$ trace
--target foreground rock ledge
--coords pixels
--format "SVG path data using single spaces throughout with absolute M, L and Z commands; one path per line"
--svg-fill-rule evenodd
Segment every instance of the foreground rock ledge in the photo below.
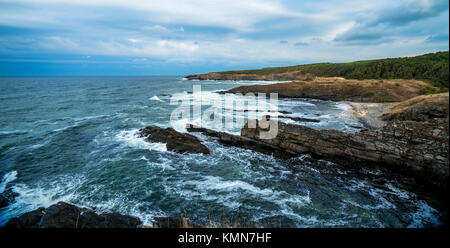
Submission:
M 147 141 L 152 142 L 157 142 L 166 143 L 167 150 L 173 151 L 179 153 L 195 153 L 210 154 L 210 150 L 205 146 L 194 136 L 187 134 L 180 133 L 172 128 L 163 128 L 151 126 L 139 130 L 139 137 L 145 137 Z
M 6 223 L 5 227 L 8 228 L 135 228 L 143 224 L 138 218 L 132 216 L 115 213 L 107 213 L 97 214 L 94 210 L 86 208 L 81 208 L 64 202 L 60 202 L 47 208 L 39 208 L 33 211 L 24 214 L 16 218 L 13 218 Z
M 160 217 L 155 217 L 153 220 L 153 226 L 143 226 L 141 220 L 136 217 L 132 216 L 115 213 L 104 213 L 98 214 L 92 209 L 79 207 L 65 202 L 59 202 L 47 208 L 41 208 L 25 213 L 18 217 L 10 219 L 5 226 L 5 228 L 142 228 L 182 228 L 201 227 L 189 222 L 186 218 Z

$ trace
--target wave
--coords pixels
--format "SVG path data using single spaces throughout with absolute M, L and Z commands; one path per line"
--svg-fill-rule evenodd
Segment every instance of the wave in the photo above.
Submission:
M 154 96 L 148 99 L 151 100 L 158 101 L 161 102 L 165 102 L 159 98 L 159 97 L 155 95 L 156 96 Z
M 6 187 L 8 183 L 17 179 L 17 171 L 11 171 L 7 173 L 3 176 L 3 177 L 0 183 L 0 193 L 3 193 L 6 188 Z
M 126 146 L 135 148 L 139 149 L 143 149 L 159 151 L 167 151 L 167 148 L 165 143 L 148 142 L 144 140 L 144 138 L 139 137 L 138 133 L 139 129 L 134 129 L 130 130 L 124 130 L 120 132 L 115 136 L 118 141 L 123 142 Z
M 16 135 L 19 134 L 25 134 L 29 132 L 28 130 L 13 130 L 9 131 L 3 130 L 4 131 L 0 131 L 0 136 Z
M 41 181 L 36 184 L 31 186 L 26 184 L 15 184 L 12 188 L 13 191 L 19 195 L 15 199 L 14 203 L 6 207 L 7 211 L 0 212 L 0 227 L 4 225 L 11 218 L 19 216 L 24 213 L 34 210 L 40 207 L 48 207 L 60 201 L 69 202 L 74 198 L 77 191 L 82 185 L 85 180 L 84 177 L 74 176 L 63 176 L 48 182 Z

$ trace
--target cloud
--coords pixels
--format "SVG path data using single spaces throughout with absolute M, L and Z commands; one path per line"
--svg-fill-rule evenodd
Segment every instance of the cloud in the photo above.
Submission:
M 100 63 L 107 63 L 109 57 L 112 64 L 127 63 L 152 64 L 155 68 L 177 68 L 176 65 L 182 65 L 186 68 L 197 66 L 210 69 L 214 65 L 217 70 L 233 67 L 237 69 L 247 67 L 284 65 L 335 60 L 340 61 L 414 55 L 448 48 L 448 34 L 441 30 L 448 30 L 448 2 L 433 0 L 379 0 L 375 1 L 351 0 L 337 2 L 333 0 L 306 0 L 302 1 L 282 0 L 250 0 L 246 1 L 194 0 L 190 1 L 174 0 L 159 1 L 145 0 L 42 0 L 38 2 L 30 0 L 0 0 L 0 59 L 8 59 L 12 64 L 16 57 L 26 64 L 34 56 L 36 61 L 77 61 L 88 60 L 92 63 L 101 57 Z M 154 64 L 160 63 L 161 67 Z
M 199 46 L 196 44 L 190 44 L 183 42 L 178 42 L 163 40 L 157 42 L 157 44 L 162 47 L 165 47 L 177 49 L 192 52 L 198 50 Z
M 397 34 L 401 32 L 401 27 L 423 20 L 439 16 L 444 12 L 448 11 L 448 0 L 411 0 L 407 1 L 403 1 L 399 4 L 386 8 L 381 8 L 363 15 L 359 15 L 352 27 L 336 35 L 334 41 L 347 43 L 351 44 L 356 42 L 361 44 L 365 42 L 372 44 L 377 44 L 391 41 L 393 36 L 399 35 Z
M 297 42 L 293 45 L 298 46 L 307 46 L 310 45 L 306 42 Z
M 449 34 L 440 34 L 436 35 L 431 35 L 428 37 L 427 37 L 426 41 L 429 42 L 447 42 L 448 44 L 449 38 Z

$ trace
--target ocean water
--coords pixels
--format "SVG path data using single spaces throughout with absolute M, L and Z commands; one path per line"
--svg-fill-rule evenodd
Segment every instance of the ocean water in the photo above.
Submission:
M 169 122 L 169 117 L 177 105 L 170 105 L 171 95 L 179 94 L 186 99 L 195 99 L 192 93 L 194 84 L 201 85 L 204 99 L 210 100 L 217 109 L 223 108 L 223 96 L 214 92 L 256 82 L 236 81 L 187 81 L 180 77 L 100 77 L 96 78 L 0 78 L 0 193 L 9 188 L 19 194 L 14 204 L 0 210 L 0 227 L 11 218 L 39 207 L 47 207 L 59 201 L 66 201 L 80 206 L 95 207 L 99 211 L 111 210 L 137 216 L 147 225 L 152 225 L 152 218 L 159 216 L 185 216 L 198 225 L 216 226 L 226 223 L 255 223 L 262 226 L 303 227 L 430 227 L 440 225 L 442 214 L 406 187 L 401 178 L 393 178 L 376 169 L 348 169 L 328 161 L 312 162 L 307 154 L 286 161 L 240 148 L 223 146 L 213 138 L 194 133 L 211 151 L 211 155 L 179 154 L 167 150 L 164 143 L 148 143 L 137 137 L 136 130 L 151 125 L 175 128 L 184 133 L 186 121 Z M 302 123 L 309 126 L 322 129 L 336 129 L 351 132 L 358 131 L 362 124 L 347 115 L 348 105 L 326 101 L 307 99 L 279 99 L 278 110 L 293 112 L 290 116 L 320 119 L 321 123 Z M 239 135 L 239 128 L 214 128 Z M 237 118 L 245 118 L 248 113 L 236 112 Z M 199 123 L 194 118 L 188 122 Z M 294 122 L 288 118 L 281 121 Z

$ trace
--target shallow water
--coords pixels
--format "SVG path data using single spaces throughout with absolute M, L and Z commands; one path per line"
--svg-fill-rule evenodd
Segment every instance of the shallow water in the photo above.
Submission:
M 217 109 L 223 107 L 223 96 L 213 92 L 256 82 L 234 81 L 186 81 L 179 77 L 103 77 L 99 78 L 0 78 L 0 192 L 9 187 L 19 194 L 14 204 L 0 210 L 0 226 L 10 218 L 42 206 L 46 207 L 59 201 L 65 201 L 80 205 L 108 209 L 140 217 L 146 225 L 151 225 L 154 216 L 187 216 L 196 224 L 214 226 L 224 222 L 255 222 L 261 225 L 307 227 L 415 227 L 439 225 L 441 214 L 396 179 L 387 177 L 380 171 L 364 169 L 354 172 L 327 161 L 311 162 L 306 155 L 286 161 L 240 148 L 222 146 L 213 138 L 194 133 L 211 151 L 211 155 L 181 154 L 167 151 L 165 144 L 146 142 L 136 136 L 137 129 L 150 125 L 170 127 L 169 116 L 178 105 L 170 105 L 170 96 L 181 92 L 184 99 L 193 99 L 193 84 L 201 84 L 204 100 L 212 101 Z M 347 105 L 328 101 L 299 99 L 279 99 L 278 110 L 293 112 L 287 116 L 321 119 L 320 123 L 301 123 L 319 129 L 335 129 L 354 132 L 363 125 L 346 114 Z M 186 121 L 181 120 L 173 124 L 178 131 L 185 131 Z M 211 127 L 218 130 L 239 134 L 239 127 L 226 129 Z M 245 120 L 248 113 L 236 112 L 241 117 Z M 286 122 L 294 122 L 289 119 L 280 119 Z M 198 123 L 198 118 L 188 122 Z

